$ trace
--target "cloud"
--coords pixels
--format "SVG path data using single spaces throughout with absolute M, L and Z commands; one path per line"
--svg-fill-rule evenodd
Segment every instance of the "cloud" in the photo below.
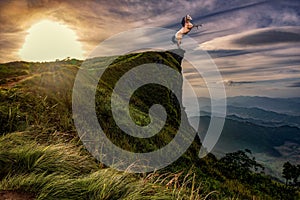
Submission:
M 253 50 L 256 52 L 261 50 L 261 48 L 250 49 L 249 46 L 255 46 L 270 45 L 275 44 L 273 45 L 284 43 L 295 43 L 300 42 L 300 26 L 289 26 L 285 27 L 259 28 L 248 31 L 246 31 L 236 34 L 232 34 L 227 36 L 221 37 L 216 38 L 205 43 L 201 44 L 201 47 L 207 50 L 226 50 L 230 49 L 231 52 L 239 50 L 245 51 Z M 272 49 L 276 49 L 275 45 Z
M 292 84 L 287 87 L 295 87 L 300 88 L 300 82 L 296 82 Z
M 264 30 L 257 33 L 250 34 L 234 40 L 233 42 L 234 44 L 243 45 L 257 45 L 274 44 L 279 43 L 296 42 L 300 42 L 300 34 L 286 31 L 270 30 Z
M 223 82 L 225 86 L 238 86 L 246 84 L 252 84 L 257 82 L 251 81 L 238 81 L 228 80 L 224 80 Z
M 223 49 L 219 49 L 221 50 L 208 50 L 207 53 L 209 53 L 212 58 L 228 57 L 237 56 L 248 54 L 252 53 L 250 52 L 252 51 L 242 50 L 235 50 L 227 49 L 229 50 Z
M 286 97 L 291 96 L 297 96 L 299 93 L 299 85 L 294 82 L 299 80 L 300 74 L 299 65 L 300 67 L 300 41 L 299 39 L 300 27 L 294 27 L 289 26 L 283 27 L 260 28 L 252 30 L 213 39 L 202 44 L 201 47 L 209 53 L 218 67 L 223 77 L 226 86 L 231 95 L 235 95 L 239 92 L 248 95 L 248 93 L 259 95 L 269 95 Z

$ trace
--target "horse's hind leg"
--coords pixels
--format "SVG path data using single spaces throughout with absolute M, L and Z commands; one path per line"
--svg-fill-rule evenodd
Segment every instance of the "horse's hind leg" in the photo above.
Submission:
M 182 39 L 178 39 L 177 42 L 177 47 L 180 48 L 181 40 Z

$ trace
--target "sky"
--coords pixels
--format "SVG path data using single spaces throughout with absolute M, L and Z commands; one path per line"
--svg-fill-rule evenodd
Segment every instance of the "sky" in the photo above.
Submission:
M 180 22 L 182 17 L 189 13 L 193 18 L 192 23 L 202 23 L 203 27 L 198 30 L 192 30 L 189 36 L 197 41 L 202 49 L 207 51 L 219 69 L 226 87 L 227 96 L 259 96 L 282 97 L 300 97 L 300 0 L 272 0 L 268 1 L 258 0 L 231 0 L 161 1 L 157 0 L 149 1 L 137 0 L 117 1 L 113 0 L 103 1 L 89 0 L 85 1 L 61 0 L 1 0 L 0 5 L 0 63 L 24 59 L 27 47 L 34 44 L 29 40 L 34 34 L 34 30 L 39 28 L 44 30 L 42 35 L 47 35 L 51 26 L 58 30 L 63 26 L 68 29 L 60 33 L 69 34 L 69 38 L 73 37 L 73 44 L 77 54 L 70 54 L 80 59 L 84 59 L 100 42 L 114 35 L 134 28 L 151 27 L 160 27 L 177 30 L 181 27 Z M 193 80 L 195 87 L 205 88 L 203 80 L 189 72 L 188 66 L 182 70 Z M 46 42 L 44 52 L 60 52 L 50 48 L 50 44 Z M 60 59 L 69 56 L 66 52 L 62 51 Z M 62 40 L 55 43 L 67 46 Z M 50 21 L 55 23 L 44 25 Z M 38 26 L 38 23 L 47 22 Z

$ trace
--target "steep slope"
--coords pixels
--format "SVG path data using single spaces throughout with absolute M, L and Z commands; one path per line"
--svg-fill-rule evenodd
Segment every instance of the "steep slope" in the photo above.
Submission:
M 168 192 L 163 185 L 153 185 L 156 180 L 156 174 L 144 178 L 134 175 L 116 172 L 112 169 L 102 169 L 103 165 L 98 163 L 83 148 L 76 133 L 72 118 L 72 91 L 76 74 L 82 62 L 73 59 L 46 63 L 39 63 L 17 62 L 1 64 L 0 117 L 1 128 L 0 149 L 0 185 L 1 195 L 8 195 L 10 190 L 26 192 L 23 195 L 32 194 L 40 199 L 56 199 L 67 198 L 74 199 L 101 198 L 103 194 L 107 199 L 116 198 L 132 199 L 137 198 L 154 199 L 162 197 L 169 200 L 177 194 Z M 165 64 L 180 73 L 181 68 L 180 64 L 182 57 L 170 52 L 147 52 L 118 57 L 108 68 L 106 79 L 101 80 L 97 92 L 96 104 L 99 119 L 105 115 L 105 120 L 98 120 L 105 127 L 105 123 L 109 125 L 108 137 L 117 145 L 125 149 L 135 152 L 144 152 L 157 149 L 171 141 L 176 134 L 176 128 L 184 119 L 187 123 L 187 118 L 183 110 L 180 110 L 180 101 L 175 100 L 174 95 L 166 88 L 162 87 L 150 86 L 151 94 L 149 91 L 136 93 L 131 106 L 133 117 L 137 124 L 142 123 L 147 124 L 149 107 L 155 103 L 163 104 L 169 113 L 166 126 L 156 137 L 139 141 L 133 137 L 127 136 L 112 122 L 111 113 L 105 106 L 109 98 L 106 94 L 111 92 L 111 88 L 120 76 L 137 64 L 152 63 Z M 186 153 L 174 164 L 170 167 L 165 169 L 168 173 L 183 169 L 195 163 L 200 144 L 197 140 Z M 115 188 L 115 193 L 103 190 L 101 184 L 107 183 L 112 177 L 111 184 L 121 184 L 117 181 L 124 181 L 122 188 Z M 97 67 L 113 58 L 97 58 L 91 62 L 97 61 Z M 169 175 L 159 182 L 163 184 L 171 180 L 173 175 Z M 176 88 L 181 91 L 182 82 L 178 80 Z M 185 132 L 195 132 L 192 128 L 188 127 Z M 91 187 L 84 187 L 85 182 L 90 182 Z M 186 196 L 178 190 L 180 196 Z M 180 120 L 180 112 L 184 118 Z M 172 183 L 167 187 L 173 187 Z M 64 185 L 70 185 L 66 189 Z M 91 65 L 91 69 L 95 66 Z M 145 181 L 150 184 L 143 183 Z
M 101 157 L 97 150 L 101 148 L 102 154 L 106 156 L 102 158 L 105 163 L 111 163 L 115 165 L 119 163 L 123 163 L 123 170 L 135 163 L 137 165 L 145 165 L 151 161 L 146 158 L 137 158 L 127 163 L 122 159 L 117 156 L 112 155 L 116 148 L 109 146 L 105 137 L 108 137 L 113 144 L 126 151 L 137 153 L 142 153 L 153 152 L 166 146 L 161 152 L 161 158 L 155 158 L 151 157 L 155 162 L 152 170 L 159 168 L 165 163 L 172 163 L 172 158 L 176 158 L 176 154 L 181 151 L 185 153 L 184 144 L 190 145 L 193 142 L 197 132 L 189 125 L 188 120 L 182 105 L 182 86 L 183 82 L 181 72 L 181 61 L 183 57 L 184 50 L 175 50 L 167 52 L 152 52 L 132 54 L 120 57 L 113 57 L 105 61 L 110 63 L 104 71 L 105 63 L 102 58 L 96 58 L 90 59 L 84 62 L 75 83 L 73 94 L 73 108 L 78 132 L 82 132 L 81 139 L 91 146 L 90 150 Z M 92 129 L 95 123 L 91 118 L 94 113 L 93 105 L 92 98 L 94 89 L 91 84 L 98 82 L 95 101 L 98 121 L 106 136 L 98 138 L 94 134 L 99 128 Z M 189 156 L 183 156 L 181 162 L 179 162 L 180 166 L 197 162 L 199 159 L 196 152 L 200 150 L 200 143 L 196 139 L 191 150 L 186 151 Z M 153 105 L 160 105 L 164 108 L 159 108 L 162 113 L 165 108 L 166 116 L 164 120 L 162 114 L 148 113 L 150 109 Z M 135 137 L 131 134 L 144 134 L 148 132 L 154 132 L 154 135 L 150 137 Z M 122 89 L 117 91 L 117 84 L 126 75 L 125 83 L 121 83 Z M 112 100 L 114 91 L 117 99 L 117 103 L 113 105 Z M 125 96 L 131 89 L 133 93 L 127 101 Z M 133 71 L 142 66 L 146 67 L 141 72 Z M 142 84 L 141 87 L 132 89 L 135 83 Z M 129 116 L 127 119 L 126 105 L 129 105 Z M 103 71 L 100 79 L 98 80 L 99 69 Z M 139 127 L 135 128 L 136 124 L 142 127 L 148 126 L 146 130 Z M 166 66 L 177 73 L 170 71 L 166 72 Z M 149 83 L 143 84 L 143 81 L 150 78 Z M 97 138 L 97 145 L 90 142 Z M 113 114 L 113 110 L 119 118 L 117 120 Z M 166 85 L 158 85 L 159 80 Z M 166 148 L 173 144 L 171 149 Z M 131 76 L 127 73 L 134 73 Z M 162 128 L 158 124 L 163 124 Z M 179 137 L 179 130 L 181 133 Z M 141 163 L 145 160 L 144 164 Z

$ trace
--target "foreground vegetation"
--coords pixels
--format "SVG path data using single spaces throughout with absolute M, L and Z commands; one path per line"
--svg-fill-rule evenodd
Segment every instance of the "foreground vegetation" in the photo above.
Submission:
M 0 191 L 21 191 L 32 195 L 37 199 L 255 199 L 296 199 L 300 196 L 296 188 L 274 180 L 263 173 L 263 169 L 251 156 L 251 151 L 241 151 L 227 155 L 219 161 L 212 153 L 200 160 L 197 155 L 200 145 L 200 141 L 195 141 L 184 155 L 172 165 L 162 170 L 146 174 L 134 174 L 127 172 L 119 172 L 105 166 L 94 158 L 86 151 L 78 137 L 72 119 L 72 89 L 75 76 L 82 62 L 74 59 L 47 63 L 36 63 L 18 62 L 1 64 L 0 69 L 1 86 L 0 97 Z M 180 59 L 174 58 L 173 54 L 166 52 L 147 52 L 120 57 L 113 63 L 107 73 L 117 72 L 121 74 L 109 74 L 109 79 L 103 79 L 100 87 L 107 90 L 98 90 L 96 103 L 99 116 L 104 115 L 109 120 L 111 116 L 105 109 L 111 87 L 122 73 L 136 64 L 155 62 L 160 62 L 180 71 Z M 147 141 L 137 141 L 133 138 L 122 135 L 121 131 L 116 127 L 102 125 L 107 128 L 108 137 L 118 143 L 121 147 L 132 151 L 153 150 L 168 143 L 176 132 L 172 129 L 179 125 L 175 117 L 170 117 L 167 126 L 157 137 Z M 139 124 L 147 123 L 147 109 L 152 102 L 147 102 L 144 97 L 149 94 L 140 92 L 134 99 L 132 108 L 135 112 L 134 117 Z M 168 91 L 160 88 L 151 88 L 151 94 L 159 93 L 169 97 L 164 103 L 175 116 L 179 109 L 173 104 Z M 101 58 L 94 67 L 109 62 L 110 58 Z M 186 131 L 193 131 L 192 128 Z

